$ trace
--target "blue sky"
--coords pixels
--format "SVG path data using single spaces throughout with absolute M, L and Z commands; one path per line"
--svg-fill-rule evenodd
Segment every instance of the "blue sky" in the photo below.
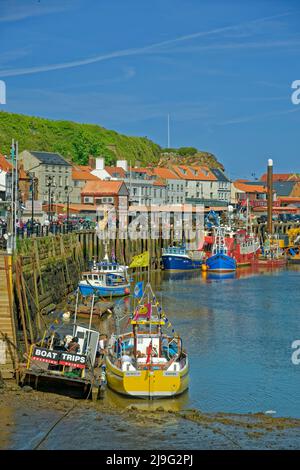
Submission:
M 300 171 L 299 160 L 300 105 L 294 105 L 291 100 L 291 83 L 300 78 L 300 4 L 298 0 L 256 0 L 250 1 L 208 0 L 0 0 L 0 79 L 5 80 L 7 88 L 7 103 L 0 109 L 31 115 L 99 124 L 126 134 L 146 136 L 163 146 L 167 146 L 167 116 L 169 112 L 171 121 L 171 147 L 192 146 L 214 153 L 232 178 L 258 176 L 265 170 L 267 158 L 273 157 L 275 172 Z

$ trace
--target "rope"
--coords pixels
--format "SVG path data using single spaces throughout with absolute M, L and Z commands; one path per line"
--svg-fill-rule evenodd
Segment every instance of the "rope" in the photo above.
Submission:
M 73 406 L 58 419 L 47 432 L 44 436 L 32 450 L 37 450 L 40 446 L 48 437 L 53 430 L 64 418 L 68 416 L 70 412 L 74 409 L 76 405 L 74 403 Z

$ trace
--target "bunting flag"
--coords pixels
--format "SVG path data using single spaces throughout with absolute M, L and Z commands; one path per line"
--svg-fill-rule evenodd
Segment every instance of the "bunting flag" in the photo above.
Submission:
M 139 298 L 142 297 L 144 288 L 144 283 L 145 282 L 141 281 L 137 283 L 136 284 L 134 288 L 134 296 L 135 298 Z
M 149 265 L 149 252 L 147 251 L 143 253 L 142 254 L 134 256 L 130 265 L 129 266 L 130 268 L 139 267 L 148 267 Z

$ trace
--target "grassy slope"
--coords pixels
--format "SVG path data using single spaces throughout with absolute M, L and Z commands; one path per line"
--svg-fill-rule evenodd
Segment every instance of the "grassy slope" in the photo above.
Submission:
M 117 159 L 127 159 L 132 165 L 139 161 L 142 166 L 174 162 L 174 156 L 170 155 L 161 159 L 161 147 L 145 137 L 129 137 L 93 124 L 82 124 L 69 121 L 58 121 L 0 111 L 0 153 L 9 154 L 11 142 L 13 138 L 19 142 L 19 151 L 26 150 L 34 150 L 58 152 L 67 159 L 76 163 L 87 164 L 89 155 L 104 156 L 107 164 L 114 164 Z M 175 163 L 202 163 L 214 167 L 222 167 L 213 155 L 206 152 L 199 152 L 193 157 L 175 155 Z
M 143 164 L 159 160 L 160 151 L 160 147 L 148 139 L 143 137 L 129 137 L 96 125 L 88 124 L 81 124 L 70 121 L 58 121 L 4 112 L 0 112 L 0 152 L 8 155 L 12 137 L 19 142 L 19 152 L 25 149 L 30 150 L 35 150 L 59 152 L 67 159 L 83 164 L 87 163 L 89 155 L 98 156 L 105 156 L 107 164 L 115 162 L 117 158 L 129 159 L 133 163 L 138 160 Z

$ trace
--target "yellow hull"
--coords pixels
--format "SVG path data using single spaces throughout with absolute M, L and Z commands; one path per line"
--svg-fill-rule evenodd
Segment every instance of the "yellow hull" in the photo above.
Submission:
M 115 367 L 107 356 L 106 361 L 106 373 L 108 386 L 115 391 L 121 394 L 137 397 L 146 398 L 158 398 L 175 396 L 180 394 L 187 390 L 189 382 L 188 365 L 187 365 L 179 372 L 175 372 L 160 370 L 142 370 L 125 372 Z

